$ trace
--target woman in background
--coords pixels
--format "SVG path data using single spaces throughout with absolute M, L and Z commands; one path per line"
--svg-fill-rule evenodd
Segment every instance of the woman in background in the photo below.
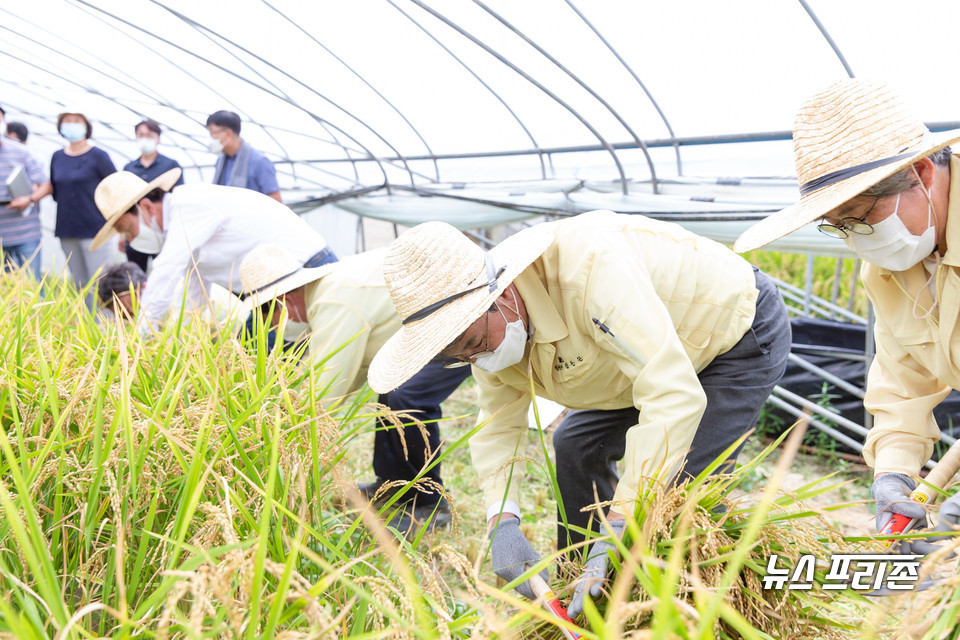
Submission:
M 74 280 L 78 288 L 84 287 L 101 267 L 109 263 L 113 254 L 113 246 L 102 247 L 94 251 L 89 249 L 92 239 L 105 222 L 94 201 L 94 190 L 102 179 L 116 170 L 108 154 L 90 143 L 92 128 L 88 119 L 82 113 L 66 112 L 58 115 L 57 122 L 58 132 L 69 142 L 65 148 L 54 153 L 51 160 L 50 174 L 54 199 L 57 203 L 55 235 L 59 238 Z M 87 306 L 92 309 L 94 304 L 94 292 L 87 294 Z

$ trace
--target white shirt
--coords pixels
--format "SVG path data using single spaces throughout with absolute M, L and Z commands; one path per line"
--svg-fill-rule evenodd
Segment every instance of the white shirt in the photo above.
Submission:
M 206 299 L 205 291 L 212 282 L 234 292 L 241 292 L 239 264 L 249 251 L 263 243 L 277 243 L 300 262 L 304 262 L 327 246 L 324 238 L 286 206 L 269 197 L 249 189 L 205 184 L 188 184 L 179 186 L 164 197 L 162 204 L 164 242 L 145 284 L 142 301 L 142 311 L 147 327 L 158 325 L 172 304 L 178 309 L 182 300 L 174 298 L 180 279 L 188 278 L 187 302 L 198 309 Z

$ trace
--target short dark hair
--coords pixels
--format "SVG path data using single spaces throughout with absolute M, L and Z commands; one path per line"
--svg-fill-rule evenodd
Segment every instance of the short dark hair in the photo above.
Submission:
M 913 163 L 903 169 L 887 177 L 861 192 L 860 196 L 879 198 L 899 194 L 914 187 L 918 182 L 916 176 L 912 170 Z M 945 167 L 949 166 L 952 151 L 951 147 L 947 146 L 927 156 L 936 166 Z
M 241 120 L 238 114 L 231 111 L 221 110 L 212 114 L 207 118 L 206 125 L 208 128 L 211 124 L 215 125 L 230 128 L 235 134 L 239 134 L 241 129 Z
M 58 115 L 57 122 L 57 131 L 59 132 L 61 126 L 64 119 L 67 115 L 76 115 L 82 118 L 86 126 L 86 138 L 92 138 L 92 126 L 89 120 L 84 114 L 71 112 L 66 112 Z
M 173 191 L 176 185 L 173 185 L 168 192 L 159 187 L 155 188 L 142 197 L 154 203 L 162 202 L 164 195 L 169 192 Z
M 111 267 L 105 270 L 98 281 L 97 286 L 98 296 L 102 304 L 107 304 L 111 302 L 114 296 L 129 292 L 132 286 L 135 292 L 146 282 L 147 276 L 141 267 L 135 263 L 129 261 Z
M 161 136 L 161 128 L 159 124 L 155 121 L 151 119 L 145 119 L 140 122 L 135 126 L 134 133 L 136 133 L 140 126 L 144 126 L 157 135 L 157 136 Z
M 8 122 L 6 127 L 8 134 L 10 133 L 15 134 L 18 139 L 24 144 L 27 140 L 28 134 L 29 132 L 26 126 L 20 122 Z

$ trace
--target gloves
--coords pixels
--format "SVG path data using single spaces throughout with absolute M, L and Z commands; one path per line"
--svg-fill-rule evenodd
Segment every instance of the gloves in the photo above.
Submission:
M 960 493 L 956 493 L 942 504 L 939 510 L 939 523 L 932 533 L 943 533 L 955 531 L 960 527 Z M 905 554 L 913 554 L 928 555 L 939 550 L 940 546 L 932 542 L 941 539 L 948 541 L 952 540 L 954 536 L 938 535 L 932 535 L 925 539 L 901 540 L 899 552 Z
M 878 532 L 884 528 L 892 517 L 892 514 L 897 513 L 913 519 L 925 519 L 926 511 L 921 503 L 911 500 L 909 495 L 915 488 L 914 481 L 905 475 L 897 473 L 886 473 L 875 478 L 871 492 L 876 502 L 876 527 Z
M 589 590 L 590 599 L 595 599 L 601 595 L 606 581 L 608 562 L 608 552 L 616 552 L 616 547 L 610 542 L 603 540 L 598 540 L 590 546 L 584 570 L 579 579 L 572 599 L 567 611 L 570 618 L 574 619 L 582 613 L 585 594 Z M 626 520 L 610 520 L 609 527 L 614 536 L 621 537 L 626 525 Z
M 532 547 L 519 528 L 520 522 L 518 518 L 502 518 L 498 524 L 490 532 L 491 543 L 492 565 L 496 574 L 508 582 L 512 582 L 527 570 L 527 565 L 534 565 L 540 561 L 540 557 Z M 515 588 L 525 598 L 532 600 L 536 597 L 526 580 Z M 549 574 L 545 568 L 539 574 L 545 581 L 549 581 Z

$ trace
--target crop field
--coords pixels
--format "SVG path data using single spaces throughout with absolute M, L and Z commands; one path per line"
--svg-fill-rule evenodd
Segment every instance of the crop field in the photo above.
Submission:
M 401 536 L 386 524 L 399 503 L 367 504 L 354 488 L 371 477 L 371 444 L 377 416 L 386 414 L 370 391 L 332 399 L 319 384 L 322 363 L 305 364 L 259 345 L 255 350 L 195 319 L 144 340 L 124 324 L 96 321 L 73 286 L 50 278 L 41 287 L 16 272 L 0 278 L 0 638 L 439 638 L 563 638 L 563 630 L 537 602 L 529 602 L 493 575 L 481 502 L 466 446 L 474 424 L 475 390 L 470 380 L 444 405 L 443 450 L 437 455 L 454 517 L 450 526 Z M 890 552 L 871 537 L 868 470 L 839 458 L 800 452 L 801 427 L 776 439 L 755 435 L 733 473 L 643 495 L 615 563 L 618 570 L 604 597 L 570 628 L 586 638 L 791 638 L 959 638 L 960 598 L 956 559 L 932 558 L 920 566 L 919 583 L 929 574 L 947 579 L 927 589 L 873 599 L 856 590 L 829 588 L 832 555 Z M 540 554 L 550 571 L 552 589 L 568 602 L 579 567 L 555 546 L 557 500 L 549 428 L 530 429 L 520 463 L 526 465 L 522 529 Z M 811 557 L 809 588 L 790 589 L 767 581 L 770 556 L 792 571 Z M 782 278 L 806 266 L 760 265 Z

